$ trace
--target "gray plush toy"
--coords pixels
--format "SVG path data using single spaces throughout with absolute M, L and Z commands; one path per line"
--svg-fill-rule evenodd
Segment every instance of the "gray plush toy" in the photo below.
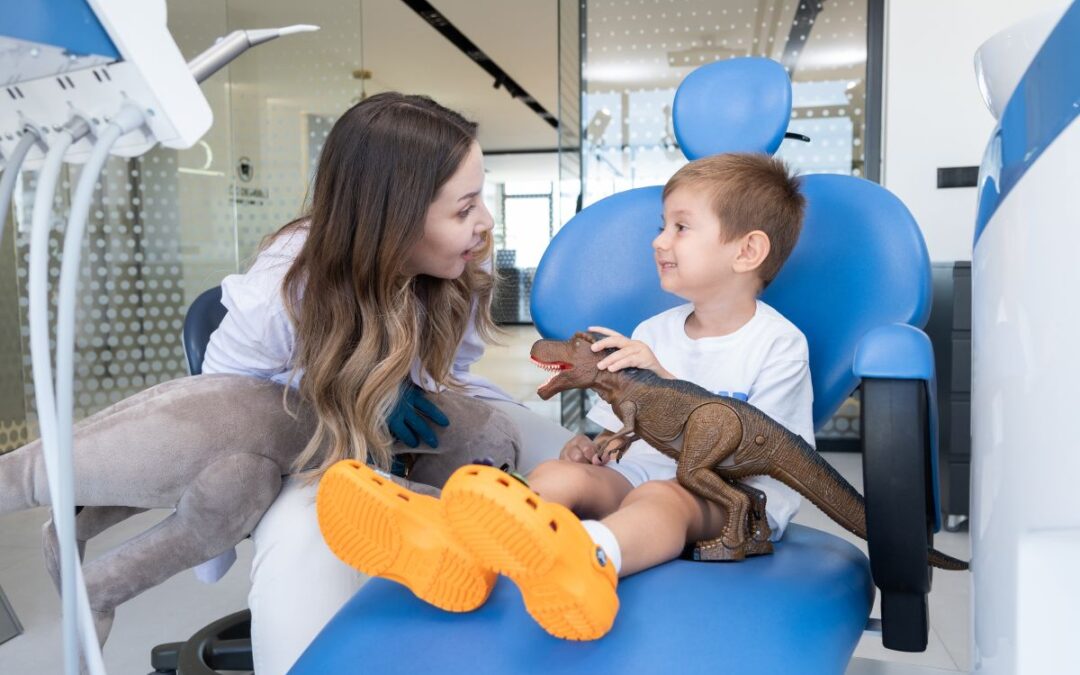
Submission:
M 290 390 L 286 413 L 283 386 L 246 376 L 217 374 L 187 377 L 162 383 L 120 402 L 78 423 L 74 433 L 75 503 L 83 507 L 75 521 L 80 553 L 89 539 L 132 515 L 151 508 L 173 509 L 163 521 L 84 565 L 84 576 L 100 642 L 105 643 L 118 605 L 184 570 L 222 554 L 250 534 L 278 494 L 283 478 L 316 429 L 315 413 Z M 394 453 L 409 453 L 409 480 L 399 479 L 409 489 L 434 495 L 456 468 L 481 456 L 516 467 L 521 444 L 516 425 L 504 414 L 474 398 L 448 391 L 428 396 L 450 419 L 449 427 L 434 427 L 440 447 L 412 449 L 396 444 Z M 47 479 L 39 440 L 0 456 L 0 515 L 50 504 Z M 51 520 L 43 530 L 46 565 L 58 584 L 58 548 Z

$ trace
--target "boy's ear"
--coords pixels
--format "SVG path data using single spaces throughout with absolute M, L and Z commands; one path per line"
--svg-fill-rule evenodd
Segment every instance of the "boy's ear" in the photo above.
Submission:
M 734 262 L 734 268 L 736 272 L 748 272 L 756 269 L 761 266 L 768 256 L 771 249 L 771 243 L 767 234 L 760 230 L 754 230 L 744 236 L 738 253 Z

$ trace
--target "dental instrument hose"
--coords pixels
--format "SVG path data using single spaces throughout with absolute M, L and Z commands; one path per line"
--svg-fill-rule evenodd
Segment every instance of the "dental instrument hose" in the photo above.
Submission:
M 73 466 L 73 426 L 74 352 L 77 293 L 83 239 L 96 185 L 113 146 L 119 138 L 141 125 L 145 117 L 137 107 L 128 105 L 124 107 L 108 124 L 97 140 L 81 172 L 71 205 L 64 241 L 59 286 L 57 318 L 56 362 L 57 416 L 61 466 Z
M 56 403 L 60 466 L 73 471 L 74 462 L 73 451 L 74 359 L 75 326 L 77 309 L 77 290 L 83 240 L 95 187 L 113 146 L 119 138 L 141 125 L 144 119 L 142 112 L 134 106 L 127 105 L 113 118 L 98 138 L 81 173 L 71 206 L 64 241 L 57 314 L 56 379 L 57 398 Z M 93 634 L 93 649 L 101 656 L 93 623 L 83 631 Z M 85 584 L 79 581 L 80 594 L 85 593 Z M 81 571 L 78 559 L 71 561 Z
M 93 674 L 104 672 L 97 640 L 94 634 L 92 650 L 88 638 L 95 632 L 84 585 L 81 581 L 81 566 L 72 564 L 76 559 L 74 523 L 74 504 L 68 503 L 73 491 L 70 466 L 65 473 L 59 464 L 55 400 L 52 378 L 48 324 L 48 249 L 52 204 L 65 153 L 75 140 L 75 135 L 83 136 L 89 129 L 82 120 L 73 120 L 53 137 L 38 177 L 32 217 L 28 288 L 31 362 L 42 448 L 49 480 L 50 498 L 61 556 L 61 597 L 63 620 L 62 630 L 65 671 L 71 675 L 78 673 L 80 625 L 88 666 Z
M 28 126 L 23 130 L 23 134 L 19 142 L 14 149 L 0 177 L 0 241 L 2 241 L 6 221 L 11 200 L 17 181 L 17 177 L 23 162 L 30 149 L 40 139 L 36 130 Z
M 113 146 L 119 138 L 141 125 L 144 119 L 142 112 L 134 106 L 127 105 L 113 118 L 99 136 L 81 172 L 71 205 L 63 246 L 57 315 L 56 364 L 56 415 L 59 444 L 58 449 L 59 465 L 63 479 L 60 489 L 71 489 L 64 495 L 74 501 L 73 482 L 73 409 L 75 329 L 77 304 L 77 291 L 83 239 L 95 188 Z M 93 650 L 100 661 L 101 655 L 94 624 L 91 620 L 83 629 L 84 650 Z M 81 565 L 75 554 L 77 550 L 74 520 L 69 541 L 72 553 L 71 566 L 78 571 L 78 591 L 81 597 L 86 594 L 85 585 L 81 577 Z M 61 549 L 62 565 L 68 561 Z M 92 644 L 86 642 L 86 635 L 92 635 Z
M 92 675 L 105 675 L 104 665 L 77 551 L 74 509 L 73 442 L 74 339 L 81 246 L 96 182 L 116 141 L 143 123 L 143 113 L 134 105 L 125 105 L 100 135 L 81 174 L 71 206 L 63 248 L 57 318 L 57 377 L 54 391 L 48 324 L 49 237 L 54 193 L 66 150 L 92 131 L 82 118 L 72 118 L 51 140 L 38 180 L 32 216 L 28 286 L 31 363 L 42 446 L 61 561 L 62 631 L 65 673 L 77 675 L 80 666 L 78 645 L 80 636 L 87 667 Z M 280 29 L 235 32 L 188 64 L 195 81 L 201 82 L 250 47 L 283 35 L 319 29 L 315 26 L 299 25 Z M 26 130 L 0 179 L 0 237 L 21 162 L 37 138 L 36 132 Z

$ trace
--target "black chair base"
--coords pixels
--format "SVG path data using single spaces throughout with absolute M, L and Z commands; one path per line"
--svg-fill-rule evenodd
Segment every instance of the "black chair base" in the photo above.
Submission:
M 149 675 L 215 675 L 221 671 L 253 671 L 253 662 L 250 637 L 251 614 L 247 609 L 214 621 L 198 631 L 187 642 L 166 643 L 155 646 L 151 652 L 151 665 L 155 670 Z

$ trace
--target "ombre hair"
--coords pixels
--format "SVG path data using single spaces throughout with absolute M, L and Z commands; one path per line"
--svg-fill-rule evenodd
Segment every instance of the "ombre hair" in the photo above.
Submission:
M 427 211 L 442 187 L 458 169 L 476 141 L 476 124 L 424 97 L 390 92 L 368 97 L 345 112 L 330 131 L 321 153 L 306 214 L 274 235 L 299 227 L 309 230 L 302 248 L 283 280 L 284 303 L 296 330 L 293 372 L 303 369 L 298 391 L 319 416 L 316 432 L 297 460 L 293 469 L 315 479 L 340 459 L 352 458 L 390 468 L 392 439 L 385 423 L 415 360 L 440 386 L 460 388 L 450 374 L 454 358 L 470 320 L 482 338 L 491 342 L 496 333 L 490 310 L 494 279 L 485 269 L 492 252 L 491 232 L 485 232 L 482 252 L 467 263 L 464 273 L 454 280 L 408 275 L 403 266 L 423 234 Z

